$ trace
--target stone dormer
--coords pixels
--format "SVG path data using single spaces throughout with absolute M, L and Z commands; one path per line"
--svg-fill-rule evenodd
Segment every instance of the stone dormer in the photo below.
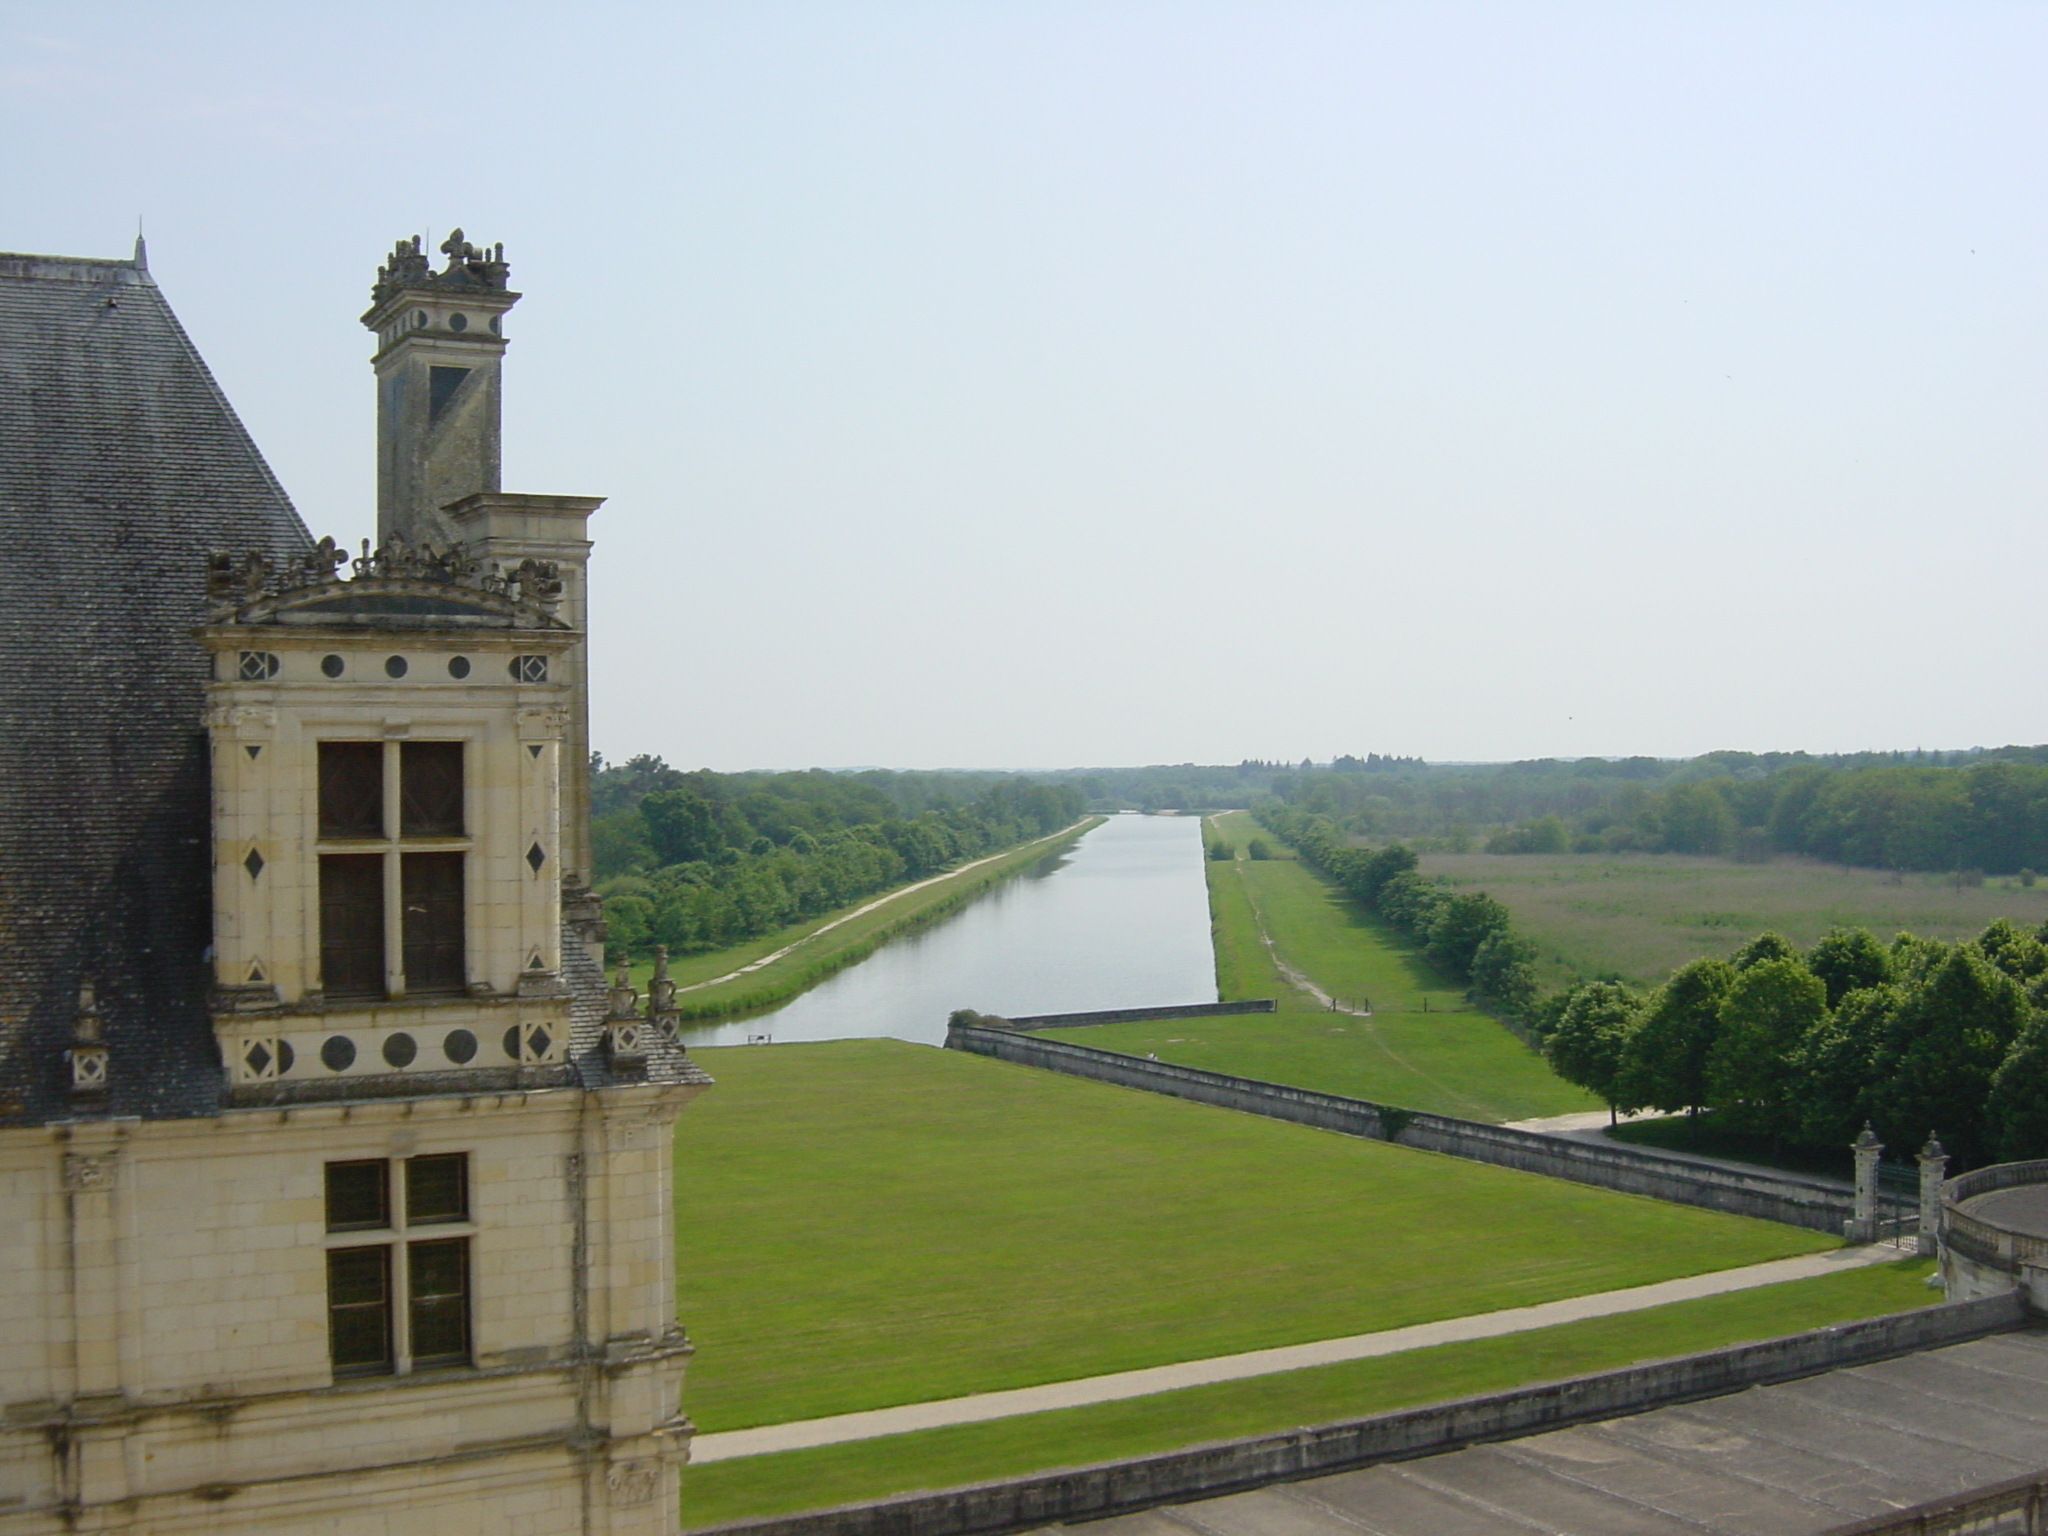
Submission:
M 560 618 L 560 573 L 546 561 L 486 565 L 467 552 L 389 543 L 348 562 L 330 539 L 286 568 L 257 555 L 212 557 L 208 622 L 196 632 L 214 659 L 208 704 L 214 802 L 215 1032 L 232 1098 L 291 1099 L 569 1081 L 570 992 L 563 982 L 561 758 L 573 710 L 561 660 L 581 637 Z

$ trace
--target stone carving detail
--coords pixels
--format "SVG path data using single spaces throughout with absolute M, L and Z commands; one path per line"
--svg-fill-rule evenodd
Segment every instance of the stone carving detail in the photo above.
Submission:
M 118 1153 L 99 1154 L 67 1154 L 64 1160 L 63 1178 L 65 1190 L 70 1193 L 88 1193 L 106 1190 L 112 1187 L 118 1161 Z
M 70 1093 L 77 1100 L 97 1100 L 108 1088 L 109 1062 L 102 1029 L 103 1021 L 91 979 L 81 981 L 71 1048 L 66 1053 L 71 1071 Z
M 517 721 L 521 738 L 526 739 L 559 737 L 566 732 L 570 718 L 568 710 L 559 708 L 530 708 L 517 710 Z
M 488 568 L 461 543 L 442 549 L 424 541 L 416 546 L 396 536 L 374 549 L 364 539 L 360 554 L 351 560 L 330 536 L 294 560 L 278 561 L 264 551 L 212 551 L 207 558 L 207 595 L 219 619 L 260 599 L 341 583 L 340 566 L 348 564 L 352 579 L 395 580 L 461 586 L 535 607 L 551 617 L 563 598 L 564 584 L 558 563 L 527 557 L 515 565 L 491 564 Z
M 647 998 L 647 1016 L 650 1023 L 663 1039 L 672 1044 L 678 1044 L 680 1025 L 679 1014 L 675 1004 L 676 987 L 668 972 L 668 951 L 665 945 L 656 947 L 656 962 Z
M 509 278 L 509 266 L 504 259 L 502 242 L 483 249 L 466 240 L 463 229 L 455 228 L 439 248 L 449 261 L 443 272 L 434 272 L 420 236 L 399 239 L 384 265 L 380 266 L 373 290 L 373 302 L 379 303 L 398 293 L 408 291 L 445 292 L 506 291 Z
M 607 1490 L 612 1503 L 622 1505 L 635 1505 L 651 1502 L 661 1479 L 659 1464 L 651 1460 L 637 1460 L 612 1465 L 607 1472 Z
M 618 958 L 614 982 L 609 990 L 610 1006 L 605 1023 L 605 1044 L 607 1057 L 614 1070 L 628 1073 L 644 1069 L 647 1055 L 646 1031 L 649 1027 L 638 1011 L 639 993 L 631 986 L 626 958 L 622 953 Z

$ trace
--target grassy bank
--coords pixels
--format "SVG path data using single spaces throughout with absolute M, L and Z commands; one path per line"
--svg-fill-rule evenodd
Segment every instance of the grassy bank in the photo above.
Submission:
M 1932 1261 L 1908 1261 L 1522 1333 L 1089 1407 L 685 1468 L 682 1509 L 685 1528 L 1174 1449 L 1205 1441 L 1265 1433 L 1621 1366 L 1916 1307 L 1937 1299 L 1923 1282 Z
M 1637 986 L 1657 985 L 1675 968 L 1703 955 L 1725 955 L 1764 929 L 1775 930 L 1805 948 L 1834 926 L 1865 926 L 1887 939 L 1900 928 L 1944 941 L 1973 936 L 1999 916 L 2031 928 L 2048 919 L 2048 882 L 2029 888 L 2004 880 L 1959 889 L 1944 876 L 1902 875 L 1786 857 L 1760 864 L 1682 855 L 1424 855 L 1421 871 L 1463 889 L 1484 889 L 1511 909 L 1516 927 L 1537 945 L 1545 986 L 1557 986 L 1589 976 L 1615 975 Z
M 888 940 L 938 921 L 999 882 L 1064 849 L 1104 820 L 1093 816 L 1079 824 L 944 875 L 862 901 L 737 946 L 671 961 L 670 974 L 679 986 L 678 1011 L 685 1020 L 733 1016 L 781 1005 L 839 970 L 860 961 Z M 644 989 L 652 974 L 652 961 L 643 957 L 632 969 L 634 984 Z
M 1382 1329 L 1711 1271 L 1830 1246 L 1817 1234 L 1608 1192 L 898 1041 L 854 1041 L 701 1051 L 719 1085 L 684 1114 L 677 1129 L 679 1312 L 698 1347 L 685 1406 L 706 1432 L 986 1391 Z
M 1231 844 L 1238 858 L 1206 861 L 1220 992 L 1225 999 L 1272 997 L 1280 1004 L 1275 1014 L 1098 1027 L 1066 1036 L 1084 1044 L 1440 1113 L 1496 1122 L 1596 1109 L 1599 1102 L 1556 1076 L 1542 1059 L 1490 1017 L 1462 1001 L 1462 986 L 1440 974 L 1397 937 L 1240 812 L 1211 819 L 1209 836 Z M 1283 963 L 1347 1006 L 1371 1005 L 1371 1017 L 1333 1013 L 1282 974 Z M 1258 861 L 1241 856 L 1255 835 L 1281 856 Z M 1274 941 L 1271 951 L 1261 939 L 1261 927 Z

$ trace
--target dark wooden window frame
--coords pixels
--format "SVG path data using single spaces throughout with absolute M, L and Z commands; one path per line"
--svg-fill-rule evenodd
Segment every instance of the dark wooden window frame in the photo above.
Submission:
M 330 1367 L 336 1379 L 467 1367 L 473 1364 L 473 1232 L 447 1232 L 448 1225 L 469 1224 L 469 1153 L 429 1155 L 405 1160 L 352 1160 L 327 1164 L 327 1225 L 330 1233 L 348 1235 L 326 1250 Z M 381 1241 L 361 1242 L 380 1202 L 383 1219 L 374 1233 Z M 379 1186 L 369 1189 L 372 1170 Z
M 318 807 L 321 977 L 325 996 L 334 1001 L 382 1000 L 401 991 L 408 996 L 464 996 L 468 983 L 467 865 L 471 845 L 466 823 L 467 740 L 331 740 L 319 742 Z

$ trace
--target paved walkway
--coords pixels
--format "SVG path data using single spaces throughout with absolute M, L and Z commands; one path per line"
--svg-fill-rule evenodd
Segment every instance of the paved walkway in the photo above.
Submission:
M 1897 1248 L 1878 1246 L 1830 1251 L 1647 1285 L 1384 1331 L 1003 1391 L 699 1436 L 692 1441 L 691 1461 L 696 1464 L 1127 1399 L 1173 1390 L 1391 1354 L 1439 1344 L 1501 1336 L 1582 1319 L 1614 1315 L 1685 1300 L 1782 1283 L 1900 1258 Z

